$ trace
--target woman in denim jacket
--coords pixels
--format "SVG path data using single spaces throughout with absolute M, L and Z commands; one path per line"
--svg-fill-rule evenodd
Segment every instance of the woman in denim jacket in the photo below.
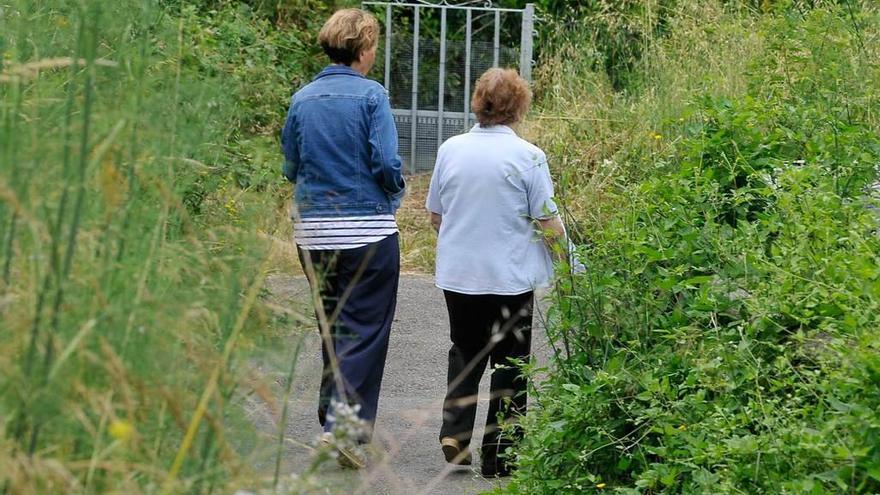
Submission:
M 281 139 L 285 161 L 282 174 L 294 185 L 294 236 L 300 258 L 313 290 L 319 292 L 323 307 L 316 310 L 319 320 L 329 322 L 322 330 L 324 371 L 319 394 L 318 414 L 326 443 L 335 442 L 341 453 L 339 460 L 344 467 L 363 468 L 365 456 L 359 447 L 343 447 L 341 435 L 359 445 L 369 442 L 376 415 L 392 320 L 394 316 L 399 276 L 398 230 L 394 215 L 405 189 L 398 149 L 397 134 L 386 91 L 380 84 L 365 77 L 375 61 L 380 25 L 372 15 L 359 9 L 346 9 L 336 12 L 324 25 L 319 35 L 320 45 L 333 63 L 293 95 Z M 364 430 L 351 434 L 349 426 L 336 423 L 353 412 L 364 422 Z

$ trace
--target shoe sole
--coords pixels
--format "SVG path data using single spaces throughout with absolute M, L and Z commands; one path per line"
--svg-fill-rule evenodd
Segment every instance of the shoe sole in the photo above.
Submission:
M 485 478 L 500 478 L 507 477 L 511 476 L 512 473 L 510 471 L 506 471 L 504 472 L 481 472 L 481 475 Z

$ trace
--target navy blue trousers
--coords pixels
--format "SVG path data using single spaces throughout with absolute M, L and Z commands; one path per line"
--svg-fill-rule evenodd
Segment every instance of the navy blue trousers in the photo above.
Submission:
M 305 255 L 311 259 L 317 280 L 308 280 L 313 289 L 317 285 L 325 314 L 329 318 L 338 311 L 338 318 L 330 322 L 333 345 L 338 361 L 345 397 L 349 404 L 360 404 L 359 416 L 370 427 L 361 440 L 369 441 L 377 414 L 378 402 L 388 347 L 390 331 L 395 312 L 400 270 L 399 235 L 394 234 L 384 239 L 360 248 L 344 250 L 299 250 L 300 261 L 305 265 Z M 341 400 L 330 363 L 329 349 L 322 338 L 323 370 L 318 403 L 318 417 L 324 431 L 332 431 L 333 427 L 331 400 Z

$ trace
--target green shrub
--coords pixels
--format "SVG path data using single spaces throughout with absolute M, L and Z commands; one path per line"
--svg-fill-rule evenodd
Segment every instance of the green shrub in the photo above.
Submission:
M 551 325 L 559 347 L 554 378 L 539 394 L 539 411 L 527 421 L 527 440 L 519 454 L 520 469 L 510 493 L 581 493 L 599 484 L 628 492 L 697 493 L 794 493 L 845 490 L 867 493 L 880 489 L 880 397 L 876 394 L 878 379 L 877 307 L 880 302 L 880 270 L 876 266 L 877 220 L 862 192 L 880 160 L 880 139 L 865 127 L 788 113 L 789 108 L 754 102 L 709 101 L 700 109 L 701 118 L 690 125 L 669 170 L 624 193 L 629 206 L 597 234 L 587 252 L 589 272 L 572 278 L 558 299 Z M 779 124 L 815 130 L 804 141 L 790 136 Z
M 830 493 L 875 493 L 880 491 L 880 336 L 876 333 L 880 288 L 878 220 L 873 184 L 880 161 L 878 71 L 869 61 L 876 55 L 877 11 L 866 4 L 816 9 L 767 17 L 753 25 L 764 49 L 743 62 L 748 65 L 746 93 L 728 97 L 709 85 L 689 108 L 681 106 L 656 128 L 666 146 L 652 149 L 633 142 L 615 153 L 628 159 L 620 168 L 643 170 L 638 182 L 612 181 L 602 193 L 614 208 L 584 236 L 590 241 L 582 249 L 589 269 L 585 274 L 560 276 L 548 329 L 557 352 L 550 379 L 536 389 L 536 406 L 525 421 L 526 439 L 516 453 L 519 469 L 505 493 Z M 680 94 L 658 85 L 670 80 L 692 81 L 646 59 L 646 94 Z M 654 53 L 664 54 L 681 39 L 675 31 Z M 577 141 L 568 141 L 565 150 L 577 149 Z
M 183 19 L 185 46 L 183 65 L 203 77 L 222 80 L 228 88 L 220 101 L 215 102 L 216 107 L 222 106 L 229 117 L 224 126 L 226 136 L 216 154 L 213 170 L 190 187 L 193 207 L 199 205 L 198 199 L 210 194 L 226 183 L 245 189 L 262 190 L 279 183 L 278 138 L 285 116 L 289 99 L 294 90 L 309 81 L 326 62 L 315 40 L 328 8 L 325 3 L 313 0 L 303 1 L 269 10 L 263 5 L 256 6 L 235 2 L 209 2 L 203 6 L 188 3 L 172 10 L 179 10 Z M 284 12 L 291 7 L 308 14 L 289 19 Z

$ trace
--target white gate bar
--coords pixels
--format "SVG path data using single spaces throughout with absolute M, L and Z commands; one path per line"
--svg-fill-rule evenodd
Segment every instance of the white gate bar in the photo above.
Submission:
M 523 11 L 522 19 L 521 42 L 520 74 L 526 81 L 531 81 L 531 71 L 533 43 L 534 13 L 535 11 L 534 4 L 528 3 Z
M 386 5 L 385 20 L 385 44 L 384 77 L 384 86 L 387 92 L 390 87 L 391 61 L 392 25 L 392 8 L 391 4 Z
M 493 63 L 492 67 L 499 67 L 500 38 L 500 17 L 501 19 L 500 11 L 495 11 L 494 26 L 493 53 Z
M 404 7 L 437 8 L 462 10 L 487 11 L 494 11 L 520 13 L 524 11 L 523 9 L 502 8 L 488 7 L 482 7 L 476 6 L 472 7 L 457 5 L 435 5 L 411 3 L 401 3 L 393 2 L 393 5 L 397 7 Z M 386 5 L 390 2 L 384 1 L 362 1 L 363 5 Z
M 465 115 L 464 124 L 464 131 L 467 131 L 469 126 L 468 117 L 470 110 L 470 75 L 471 57 L 472 13 L 471 9 L 466 9 L 466 35 L 465 58 L 464 95 L 464 107 L 463 111 Z
M 444 100 L 445 92 L 446 48 L 447 20 L 447 10 L 442 7 L 441 13 L 440 50 L 438 96 L 438 113 L 437 148 L 443 143 L 443 124 Z
M 415 5 L 414 12 L 413 51 L 412 74 L 412 88 L 411 111 L 412 115 L 411 130 L 411 140 L 410 169 L 411 173 L 415 173 L 416 150 L 417 146 L 417 126 L 418 92 L 419 43 L 420 29 L 420 7 Z

